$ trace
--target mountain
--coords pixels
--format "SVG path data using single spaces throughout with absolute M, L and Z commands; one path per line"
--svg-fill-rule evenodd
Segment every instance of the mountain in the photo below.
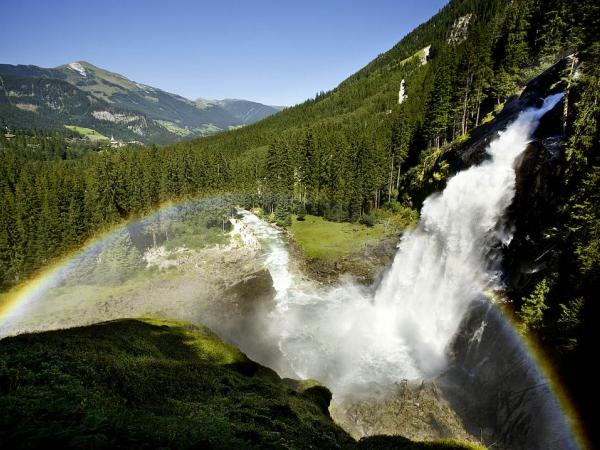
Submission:
M 244 124 L 251 124 L 267 117 L 280 111 L 285 107 L 266 105 L 259 103 L 246 100 L 232 99 L 226 99 L 215 102 Z
M 91 128 L 104 134 L 108 133 L 124 139 L 136 139 L 146 142 L 171 142 L 180 138 L 204 135 L 249 124 L 275 113 L 279 110 L 259 103 L 237 100 L 194 102 L 183 97 L 146 85 L 132 81 L 121 75 L 102 69 L 84 61 L 80 61 L 53 68 L 45 68 L 29 65 L 0 65 L 0 103 L 3 107 L 1 117 L 7 127 L 20 127 L 23 121 L 16 109 L 23 110 L 30 121 L 37 123 L 40 116 L 49 121 L 52 128 L 58 128 L 64 125 L 75 125 Z
M 113 135 L 118 139 L 125 140 L 154 141 L 160 143 L 172 142 L 177 137 L 157 121 L 152 120 L 145 114 L 122 108 L 85 92 L 67 81 L 54 78 L 23 76 L 4 73 L 0 76 L 0 92 L 5 93 L 0 99 L 0 125 L 9 129 L 24 128 L 59 129 L 66 127 L 77 127 L 81 130 L 94 130 L 106 137 Z

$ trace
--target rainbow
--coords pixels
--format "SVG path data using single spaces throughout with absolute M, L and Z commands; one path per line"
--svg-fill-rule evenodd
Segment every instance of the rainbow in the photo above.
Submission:
M 117 236 L 130 226 L 150 221 L 159 215 L 176 213 L 179 207 L 199 201 L 201 199 L 188 199 L 177 202 L 167 202 L 148 215 L 125 222 L 112 227 L 100 233 L 85 243 L 82 248 L 63 257 L 40 271 L 32 278 L 0 297 L 0 340 L 3 326 L 12 319 L 27 312 L 28 308 L 44 295 L 46 291 L 55 286 L 73 270 L 83 258 L 98 252 L 107 245 Z M 532 365 L 542 376 L 551 392 L 556 404 L 557 410 L 561 412 L 571 432 L 573 440 L 580 449 L 591 448 L 577 412 L 561 384 L 554 368 L 536 341 L 517 332 L 517 322 L 508 308 L 499 306 L 495 308 L 512 330 L 511 335 L 521 349 L 528 355 Z
M 144 216 L 135 218 L 112 226 L 98 233 L 83 244 L 80 249 L 68 253 L 39 271 L 29 279 L 9 291 L 0 297 L 0 337 L 4 325 L 11 319 L 24 313 L 30 305 L 43 296 L 45 292 L 67 276 L 78 264 L 82 260 L 88 256 L 98 252 L 104 248 L 129 226 L 151 221 L 159 216 L 176 214 L 177 210 L 182 206 L 198 202 L 206 198 L 201 197 L 194 199 L 186 199 L 178 201 L 168 201 L 162 204 L 152 212 Z
M 532 368 L 537 372 L 550 392 L 556 407 L 556 411 L 562 415 L 562 417 L 571 433 L 571 439 L 578 449 L 591 449 L 592 447 L 582 424 L 583 423 L 578 413 L 567 392 L 560 382 L 560 379 L 555 368 L 545 353 L 540 345 L 533 337 L 521 334 L 517 331 L 519 324 L 514 315 L 513 311 L 506 307 L 504 303 L 494 303 L 494 310 L 509 329 L 508 338 L 512 340 L 526 355 Z

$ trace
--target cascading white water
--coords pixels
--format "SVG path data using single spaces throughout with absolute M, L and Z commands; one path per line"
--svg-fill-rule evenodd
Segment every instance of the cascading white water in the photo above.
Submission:
M 266 248 L 267 257 L 266 264 L 272 275 L 277 292 L 276 307 L 270 321 L 270 330 L 287 362 L 299 377 L 318 379 L 330 388 L 335 396 L 372 394 L 403 379 L 424 378 L 436 376 L 446 363 L 446 350 L 471 302 L 483 294 L 498 279 L 491 264 L 494 256 L 489 254 L 497 244 L 510 242 L 511 234 L 503 225 L 503 217 L 514 196 L 515 186 L 515 163 L 528 144 L 540 118 L 560 100 L 563 94 L 555 94 L 545 99 L 543 106 L 522 111 L 517 119 L 491 143 L 487 151 L 491 159 L 451 177 L 443 193 L 429 197 L 425 202 L 417 228 L 404 234 L 391 267 L 374 293 L 349 281 L 332 288 L 321 288 L 292 274 L 288 267 L 289 256 L 279 233 L 247 212 L 243 218 Z

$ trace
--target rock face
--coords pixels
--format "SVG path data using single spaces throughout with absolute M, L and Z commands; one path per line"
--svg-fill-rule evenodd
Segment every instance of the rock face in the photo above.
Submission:
M 506 128 L 508 124 L 514 120 L 519 112 L 529 107 L 539 106 L 544 98 L 565 89 L 564 83 L 560 82 L 562 72 L 570 62 L 570 58 L 565 58 L 532 80 L 525 88 L 521 94 L 508 100 L 501 112 L 496 115 L 493 121 L 479 126 L 471 132 L 471 139 L 464 145 L 447 157 L 454 171 L 461 170 L 472 165 L 477 164 L 487 158 L 485 151 L 490 142 L 496 137 L 498 132 Z M 557 118 L 561 114 L 563 106 L 562 100 L 552 112 L 548 113 L 542 120 L 535 137 L 540 140 L 561 133 L 562 125 L 555 127 Z M 548 126 L 552 123 L 552 127 Z
M 405 81 L 406 80 L 402 79 L 399 90 L 399 93 L 398 104 L 402 104 L 407 98 L 407 96 L 405 90 Z
M 450 404 L 463 420 L 468 431 L 480 437 L 488 444 L 495 443 L 497 448 L 520 450 L 567 449 L 575 448 L 565 419 L 557 405 L 549 384 L 530 355 L 526 352 L 511 324 L 502 315 L 498 307 L 484 299 L 474 305 L 463 322 L 460 332 L 450 348 L 453 353 L 452 362 L 448 371 L 436 380 Z
M 310 278 L 324 284 L 333 284 L 339 282 L 344 275 L 349 275 L 362 285 L 373 285 L 377 283 L 391 264 L 396 253 L 400 236 L 383 238 L 374 244 L 369 244 L 357 252 L 348 254 L 336 261 L 317 259 L 309 259 L 305 257 L 300 247 L 290 238 L 290 251 L 294 258 L 294 262 L 299 264 L 301 271 L 308 274 Z
M 285 363 L 276 342 L 272 341 L 265 331 L 268 326 L 268 315 L 274 306 L 273 302 L 276 292 L 273 286 L 273 280 L 267 268 L 262 268 L 230 286 L 218 297 L 198 316 L 197 321 L 206 324 L 218 334 L 222 339 L 237 346 L 241 346 L 250 358 L 262 364 L 272 368 L 281 374 L 294 373 Z
M 555 220 L 558 209 L 559 194 L 562 187 L 562 168 L 563 156 L 560 150 L 562 140 L 563 118 L 562 104 L 543 118 L 535 134 L 535 139 L 523 155 L 517 170 L 517 181 L 515 197 L 508 213 L 508 219 L 515 229 L 513 239 L 504 253 L 505 281 L 513 298 L 521 298 L 532 281 L 532 275 L 544 268 L 546 263 L 546 256 L 551 248 L 544 236 Z
M 423 441 L 451 438 L 474 442 L 476 439 L 466 431 L 461 419 L 445 399 L 443 394 L 438 388 L 435 382 L 429 381 L 413 381 L 403 380 L 397 387 L 394 392 L 386 393 L 385 398 L 378 400 L 350 401 L 338 403 L 333 403 L 330 409 L 333 419 L 356 440 L 367 436 L 382 435 L 400 435 L 412 440 Z

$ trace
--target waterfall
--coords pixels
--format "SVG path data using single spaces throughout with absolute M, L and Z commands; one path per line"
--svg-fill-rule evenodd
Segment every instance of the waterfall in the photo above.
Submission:
M 266 248 L 266 264 L 273 277 L 276 291 L 276 308 L 271 314 L 268 331 L 277 342 L 283 356 L 299 377 L 318 379 L 330 388 L 336 397 L 381 391 L 403 379 L 425 378 L 437 376 L 446 364 L 447 348 L 470 304 L 483 296 L 486 290 L 498 286 L 498 246 L 510 242 L 512 232 L 504 223 L 503 217 L 514 196 L 516 179 L 515 164 L 529 143 L 541 117 L 561 100 L 562 94 L 555 94 L 545 99 L 541 107 L 527 109 L 491 142 L 487 150 L 489 160 L 461 172 L 449 180 L 443 192 L 430 197 L 424 202 L 418 226 L 403 236 L 391 267 L 375 290 L 362 287 L 348 280 L 333 287 L 321 287 L 303 279 L 289 269 L 289 257 L 280 233 L 247 212 L 242 217 Z

